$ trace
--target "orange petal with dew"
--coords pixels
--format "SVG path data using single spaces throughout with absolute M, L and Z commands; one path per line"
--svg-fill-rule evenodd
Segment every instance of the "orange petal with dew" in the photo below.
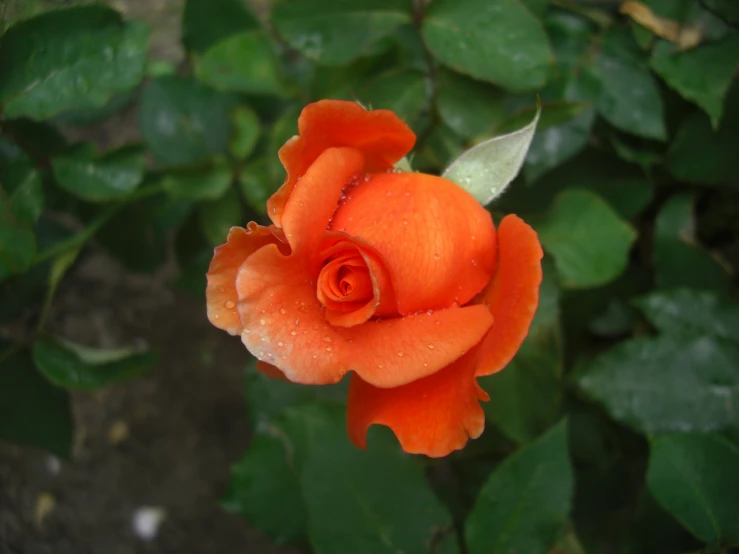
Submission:
M 239 299 L 237 306 L 243 327 L 242 340 L 252 354 L 280 369 L 289 380 L 305 384 L 326 384 L 338 382 L 348 371 L 355 371 L 366 381 L 378 387 L 396 387 L 434 373 L 454 361 L 480 341 L 492 324 L 492 316 L 487 306 L 481 305 L 415 314 L 400 318 L 374 321 L 361 325 L 345 328 L 332 326 L 326 321 L 323 309 L 316 297 L 316 282 L 305 271 L 300 259 L 294 256 L 283 256 L 275 245 L 268 245 L 249 257 L 240 268 L 236 283 Z
M 302 111 L 298 121 L 299 135 L 290 139 L 279 151 L 279 156 L 287 172 L 286 182 L 268 201 L 268 214 L 275 224 L 282 227 L 283 210 L 300 176 L 304 175 L 322 152 L 331 147 L 350 147 L 361 151 L 366 159 L 366 172 L 383 171 L 391 167 L 411 150 L 415 142 L 415 134 L 394 112 L 387 110 L 367 110 L 355 102 L 335 100 L 323 100 L 307 105 Z
M 360 151 L 352 148 L 329 148 L 322 152 L 295 186 L 290 197 L 286 203 L 282 215 L 282 228 L 294 252 L 299 255 L 315 252 L 316 242 L 323 236 L 338 205 L 342 191 L 351 179 L 362 172 L 364 165 L 364 157 Z
M 429 309 L 440 309 L 467 303 L 489 283 L 495 269 L 496 257 L 496 233 L 490 214 L 468 193 L 457 185 L 443 178 L 409 172 L 373 174 L 369 182 L 362 181 L 348 192 L 346 202 L 339 207 L 332 221 L 332 229 L 358 237 L 376 249 L 386 262 L 393 281 L 398 308 L 401 315 Z
M 348 434 L 353 443 L 361 448 L 366 448 L 366 432 L 371 425 L 378 424 L 390 427 L 397 437 L 404 451 L 415 454 L 424 454 L 431 457 L 442 457 L 465 446 L 468 438 L 479 438 L 484 428 L 484 414 L 478 400 L 488 400 L 488 396 L 477 384 L 475 377 L 476 352 L 473 350 L 434 374 L 402 386 L 389 389 L 378 388 L 364 381 L 357 375 L 353 375 L 350 384 L 347 417 Z
M 489 375 L 503 369 L 516 354 L 527 334 L 537 308 L 542 274 L 541 262 L 543 252 L 536 232 L 521 219 L 514 215 L 509 215 L 503 219 L 498 229 L 498 268 L 492 280 L 475 301 L 490 306 L 495 322 L 479 347 L 477 376 Z
M 281 231 L 275 227 L 262 227 L 251 221 L 246 228 L 234 227 L 229 232 L 226 243 L 215 248 L 207 275 L 206 302 L 208 318 L 213 325 L 234 335 L 240 334 L 242 328 L 236 306 L 238 299 L 236 288 L 236 276 L 239 268 L 246 259 L 253 253 L 264 246 L 278 243 L 285 252 L 290 250 L 284 242 L 284 237 Z

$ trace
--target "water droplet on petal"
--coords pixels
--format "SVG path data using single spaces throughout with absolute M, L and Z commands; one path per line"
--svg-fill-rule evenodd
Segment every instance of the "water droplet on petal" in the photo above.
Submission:
M 232 309 L 235 307 L 235 303 L 233 301 L 229 300 L 225 302 L 224 306 L 228 309 Z
M 284 346 L 284 343 L 282 341 L 278 341 L 277 345 L 280 347 Z
M 262 337 L 260 338 L 261 342 L 265 342 L 267 341 L 266 337 Z
M 250 334 L 251 332 L 251 330 L 247 328 L 244 328 L 242 331 L 243 334 Z
M 314 359 L 318 357 L 318 356 L 315 352 L 312 356 Z
M 428 348 L 432 350 L 436 347 L 435 346 L 434 344 L 428 344 Z
M 439 260 L 441 256 L 440 255 L 439 253 L 435 253 L 433 257 L 435 260 Z
M 399 357 L 403 357 L 404 356 L 404 352 L 400 351 L 398 351 L 397 354 Z
M 282 308 L 279 310 L 280 314 L 284 314 L 283 315 L 287 313 L 285 309 L 283 308 Z
M 333 349 L 332 348 L 331 346 L 327 346 L 326 349 L 327 352 L 329 352 Z
M 264 326 L 266 324 L 266 320 L 264 319 L 260 319 L 259 321 L 260 325 Z
M 323 340 L 326 342 L 331 343 L 333 339 L 330 336 L 326 335 L 328 336 L 324 336 Z
M 291 336 L 295 336 L 297 335 L 297 331 L 295 330 L 293 330 L 290 332 Z

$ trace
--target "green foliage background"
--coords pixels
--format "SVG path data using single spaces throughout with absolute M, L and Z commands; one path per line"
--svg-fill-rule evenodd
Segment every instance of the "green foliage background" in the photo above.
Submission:
M 531 121 L 538 93 L 544 112 L 521 175 L 491 207 L 495 219 L 513 211 L 535 225 L 546 252 L 542 299 L 531 333 L 509 368 L 481 383 L 490 394 L 485 435 L 443 461 L 404 456 L 386 429 L 372 429 L 367 453 L 350 446 L 344 428 L 345 385 L 311 388 L 270 381 L 249 368 L 246 389 L 255 438 L 244 458 L 236 464 L 223 503 L 278 542 L 310 547 L 315 553 L 631 553 L 726 552 L 739 545 L 739 319 L 735 272 L 739 264 L 739 3 L 734 0 L 647 0 L 651 13 L 678 26 L 678 41 L 665 40 L 619 12 L 619 2 L 566 0 L 282 0 L 255 10 L 238 0 L 186 0 L 181 33 L 188 60 L 179 67 L 148 57 L 149 28 L 101 5 L 28 4 L 0 37 L 0 320 L 7 325 L 31 310 L 37 323 L 15 343 L 0 344 L 0 439 L 37 446 L 68 457 L 73 433 L 68 390 L 89 390 L 131 377 L 157 364 L 154 351 L 91 349 L 44 333 L 44 323 L 60 279 L 95 243 L 134 272 L 152 272 L 166 262 L 171 237 L 180 274 L 174 284 L 202 296 L 212 248 L 224 240 L 228 227 L 264 217 L 264 202 L 285 177 L 276 151 L 296 130 L 296 117 L 303 105 L 321 98 L 342 98 L 396 111 L 419 135 L 412 168 L 438 174 L 468 146 Z M 101 153 L 93 143 L 71 143 L 62 131 L 104 120 L 136 105 L 142 142 Z

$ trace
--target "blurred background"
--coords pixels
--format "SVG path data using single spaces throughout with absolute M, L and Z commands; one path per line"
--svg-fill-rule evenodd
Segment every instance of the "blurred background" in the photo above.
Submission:
M 739 3 L 735 0 L 431 0 L 108 0 L 0 0 L 4 34 L 0 50 L 0 553 L 207 553 L 522 552 L 530 554 L 730 552 L 739 545 L 739 306 L 735 297 L 739 259 Z M 509 368 L 480 382 L 490 396 L 485 435 L 443 461 L 400 455 L 389 432 L 371 430 L 369 455 L 350 448 L 343 429 L 345 384 L 317 389 L 271 382 L 256 372 L 241 341 L 211 327 L 204 314 L 204 274 L 213 251 L 232 225 L 265 220 L 264 203 L 285 178 L 276 151 L 295 132 L 301 107 L 320 98 L 351 99 L 397 112 L 419 136 L 411 160 L 412 169 L 438 174 L 467 147 L 530 123 L 540 97 L 542 118 L 519 178 L 489 207 L 496 222 L 506 213 L 518 213 L 536 228 L 546 252 L 542 299 L 531 334 Z

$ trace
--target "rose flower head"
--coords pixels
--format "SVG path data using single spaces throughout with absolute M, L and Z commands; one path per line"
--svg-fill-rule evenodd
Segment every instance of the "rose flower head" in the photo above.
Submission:
M 440 458 L 461 447 L 484 431 L 484 414 L 479 402 L 489 400 L 476 378 L 502 370 L 518 350 L 527 333 L 538 303 L 542 251 L 536 233 L 516 215 L 505 216 L 496 230 L 489 212 L 466 190 L 446 178 L 392 169 L 413 147 L 416 135 L 390 110 L 368 111 L 355 102 L 325 100 L 306 106 L 299 117 L 299 136 L 292 137 L 278 153 L 288 175 L 283 185 L 266 203 L 272 226 L 251 224 L 230 229 L 226 243 L 216 248 L 207 276 L 207 313 L 212 324 L 240 338 L 257 361 L 257 368 L 270 376 L 308 385 L 335 384 L 351 371 L 347 420 L 350 439 L 364 449 L 367 429 L 373 424 L 390 426 L 405 451 Z

